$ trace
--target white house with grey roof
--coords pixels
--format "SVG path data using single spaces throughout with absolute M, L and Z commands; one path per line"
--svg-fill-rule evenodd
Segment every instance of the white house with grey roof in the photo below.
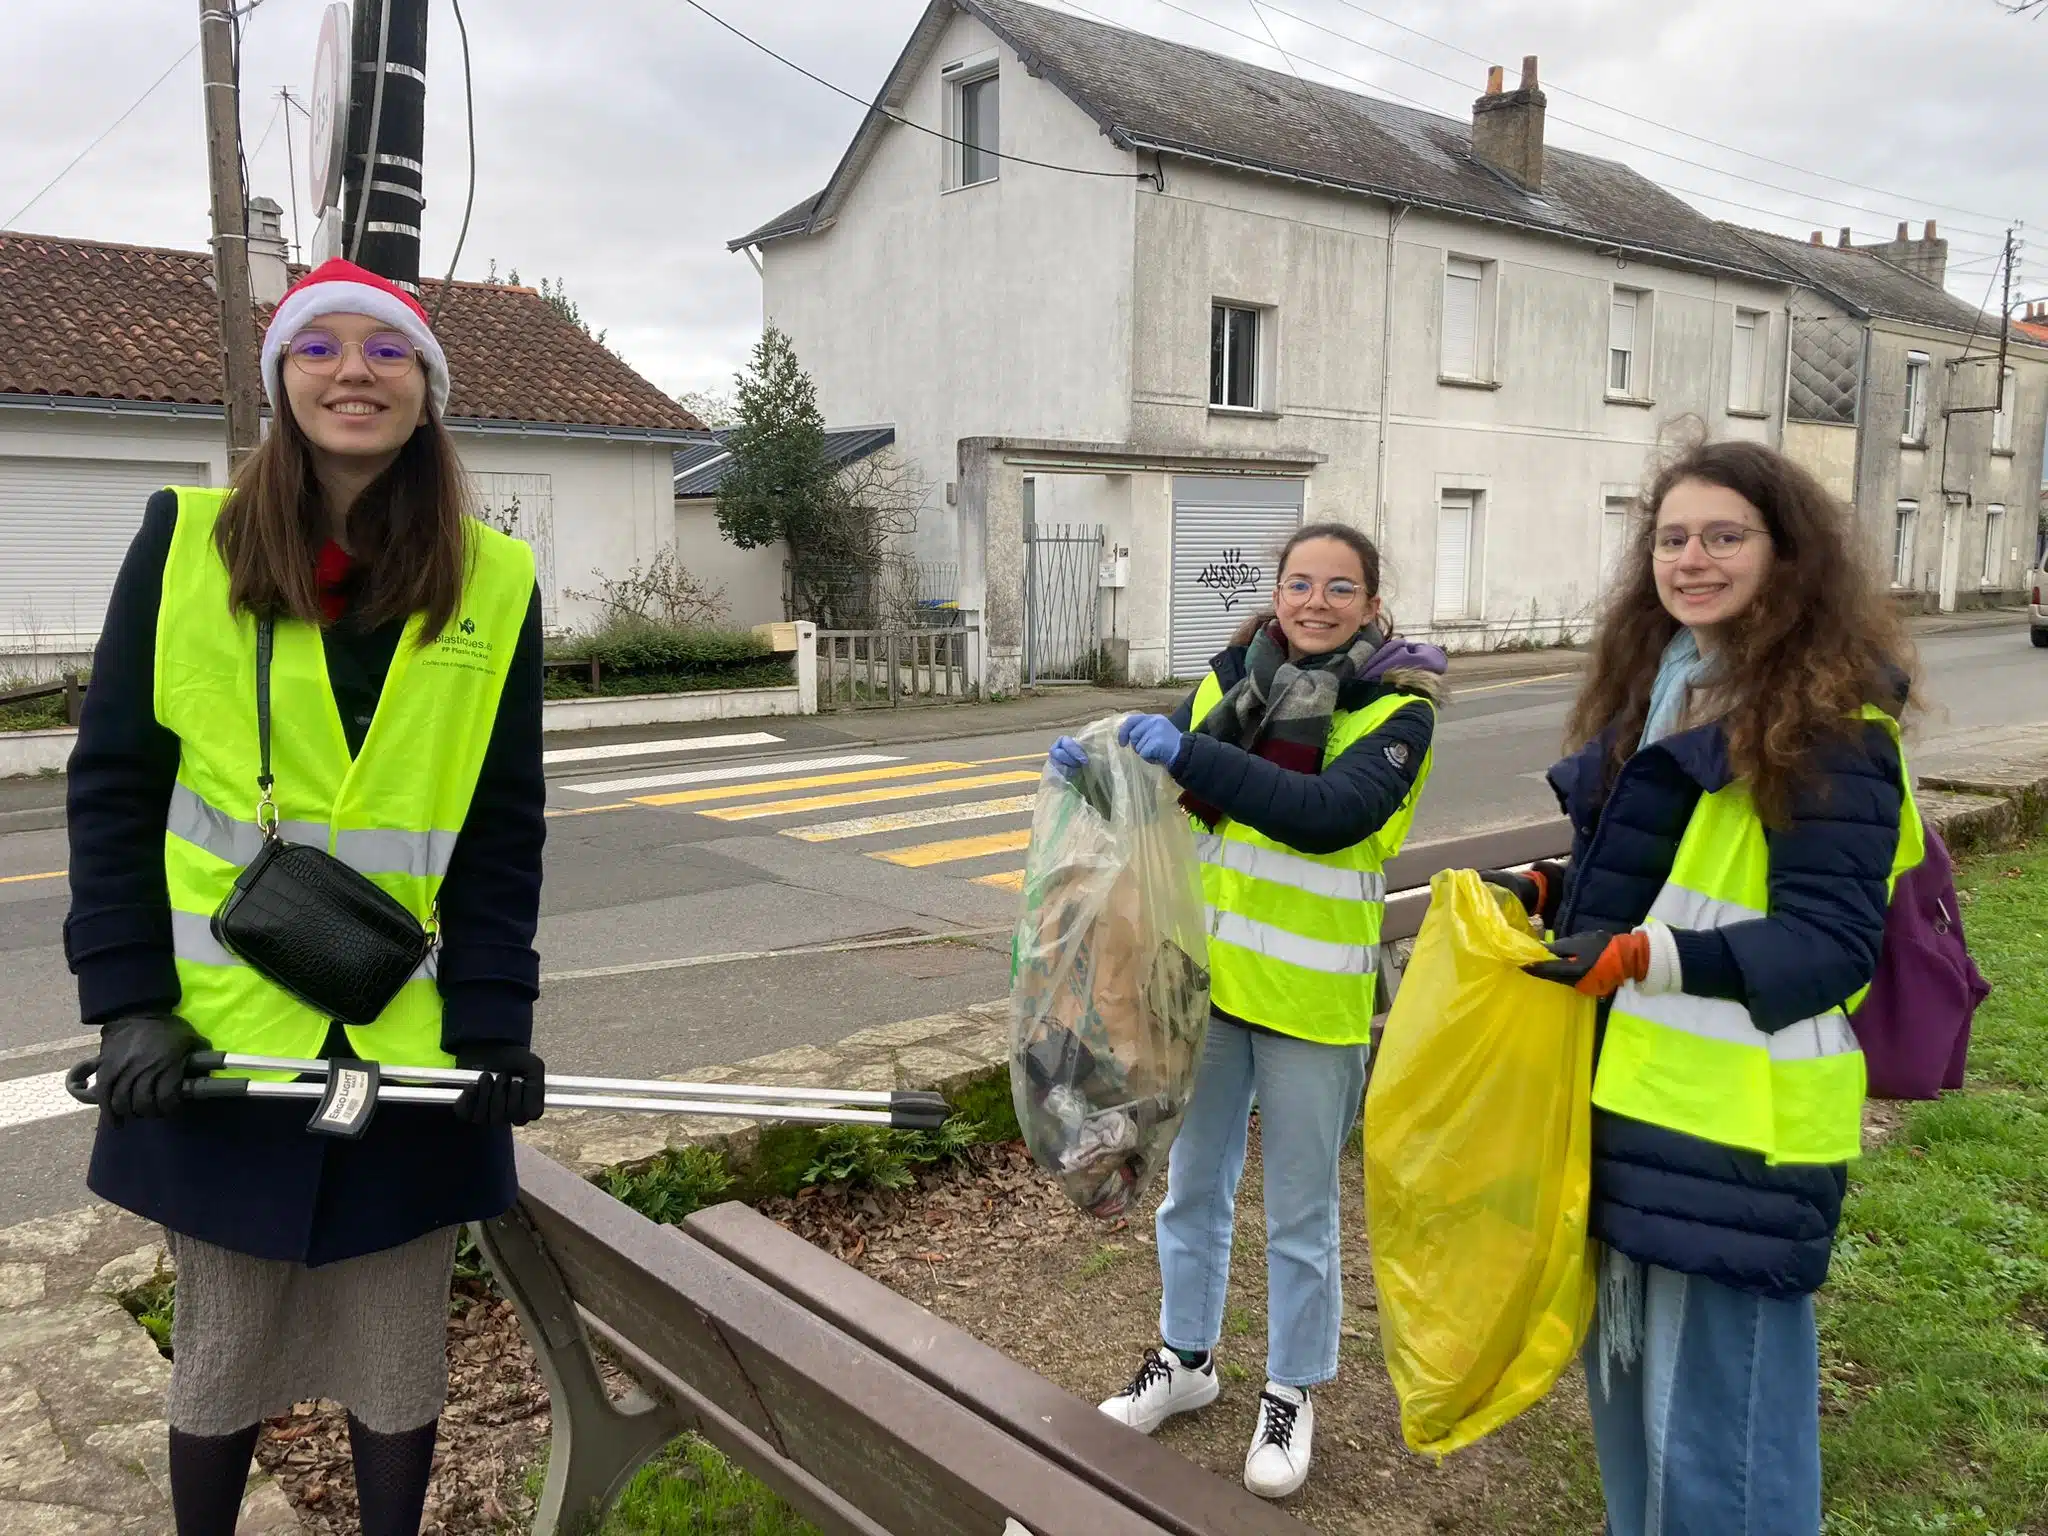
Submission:
M 1855 246 L 1845 229 L 1831 246 L 1818 231 L 1805 243 L 1750 230 L 1740 234 L 1800 278 L 1794 304 L 1784 443 L 1787 452 L 1816 471 L 1838 496 L 1854 505 L 1874 562 L 1910 605 L 1942 611 L 2025 602 L 2048 412 L 2048 348 L 2012 327 L 2001 357 L 2000 322 L 1944 290 L 1947 247 L 1930 222 L 1916 240 L 1902 223 L 1893 241 Z
M 1712 433 L 1775 440 L 1781 413 L 1792 276 L 1755 246 L 1618 163 L 1546 147 L 1534 59 L 1512 92 L 1495 71 L 1469 122 L 1443 118 L 1014 0 L 933 0 L 825 189 L 733 245 L 759 251 L 766 317 L 791 335 L 830 418 L 895 422 L 898 449 L 946 493 L 917 535 L 920 557 L 961 563 L 961 606 L 983 625 L 989 685 L 1002 690 L 1071 661 L 1073 638 L 1052 632 L 1073 606 L 1068 544 L 1026 543 L 1064 524 L 1105 529 L 1108 557 L 1082 619 L 1140 679 L 1193 676 L 1272 581 L 1275 547 L 1300 520 L 1341 519 L 1376 533 L 1401 626 L 1460 649 L 1584 630 L 1646 463 L 1674 418 L 1698 416 Z

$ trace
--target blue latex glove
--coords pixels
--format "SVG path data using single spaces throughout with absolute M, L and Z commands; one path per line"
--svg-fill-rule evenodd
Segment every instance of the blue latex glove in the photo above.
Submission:
M 1086 751 L 1072 736 L 1062 736 L 1056 740 L 1048 754 L 1051 765 L 1064 777 L 1071 778 L 1089 761 Z
M 1137 714 L 1125 718 L 1119 726 L 1118 737 L 1120 744 L 1129 747 L 1147 762 L 1169 770 L 1181 753 L 1185 733 L 1167 717 L 1154 714 Z

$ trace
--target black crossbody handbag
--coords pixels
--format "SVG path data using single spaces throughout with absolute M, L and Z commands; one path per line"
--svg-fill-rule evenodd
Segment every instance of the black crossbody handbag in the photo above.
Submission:
M 258 622 L 256 669 L 260 761 L 258 823 L 264 842 L 211 919 L 212 936 L 229 952 L 301 1002 L 335 1021 L 360 1027 L 375 1022 L 436 947 L 439 935 L 373 882 L 321 848 L 288 842 L 280 834 L 272 792 L 270 676 L 274 646 L 274 622 L 266 617 Z

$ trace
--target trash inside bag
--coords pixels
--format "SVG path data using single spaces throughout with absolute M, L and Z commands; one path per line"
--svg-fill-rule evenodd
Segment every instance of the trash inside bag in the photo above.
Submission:
M 1526 975 L 1520 966 L 1548 957 L 1515 898 L 1464 870 L 1440 872 L 1431 882 L 1431 903 L 1390 1013 L 1367 1095 L 1364 1141 L 1367 1216 L 1385 1361 L 1400 1400 L 1403 1436 L 1411 1450 L 1440 1456 L 1474 1443 L 1544 1397 L 1579 1349 L 1591 1318 L 1597 1275 L 1587 1234 L 1590 1170 L 1590 1090 L 1596 1003 L 1568 987 Z
M 1038 791 L 1024 884 L 1024 908 L 1013 943 L 1011 1073 L 1014 1106 L 1027 1146 L 1038 1164 L 1057 1177 L 1073 1204 L 1105 1220 L 1122 1215 L 1163 1165 L 1192 1093 L 1208 1019 L 1208 979 L 1199 864 L 1189 825 L 1170 779 L 1116 743 L 1114 717 L 1077 733 L 1089 761 L 1070 781 L 1048 763 Z

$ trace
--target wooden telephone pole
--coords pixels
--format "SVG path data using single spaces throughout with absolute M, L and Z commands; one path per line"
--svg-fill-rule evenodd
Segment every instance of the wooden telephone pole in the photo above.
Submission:
M 238 83 L 235 56 L 233 0 L 200 0 L 202 70 L 211 193 L 212 250 L 218 307 L 230 468 L 236 467 L 260 439 L 260 378 L 247 249 L 247 198 L 242 173 Z

